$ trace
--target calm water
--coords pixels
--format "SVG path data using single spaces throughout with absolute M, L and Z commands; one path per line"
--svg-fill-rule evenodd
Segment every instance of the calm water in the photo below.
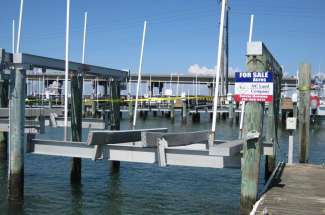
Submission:
M 176 167 L 159 168 L 155 165 L 130 163 L 121 163 L 120 173 L 111 173 L 109 162 L 105 161 L 99 161 L 83 160 L 82 179 L 82 185 L 78 186 L 70 185 L 69 175 L 70 159 L 66 158 L 35 155 L 25 154 L 25 199 L 23 205 L 9 205 L 6 200 L 7 178 L 7 166 L 0 163 L 0 214 L 22 214 L 31 214 L 35 215 L 42 214 L 151 214 L 238 214 L 239 206 L 240 182 L 240 169 L 219 169 Z M 201 123 L 182 127 L 178 120 L 173 124 L 167 119 L 149 117 L 146 121 L 139 120 L 139 127 L 147 128 L 160 127 L 168 127 L 171 131 L 190 130 L 202 130 L 211 128 L 208 118 L 201 116 Z M 324 127 L 312 128 L 311 135 L 311 163 L 325 163 L 325 146 L 324 142 L 325 136 Z M 238 129 L 237 125 L 226 120 L 219 120 L 217 128 L 218 139 L 235 139 L 238 135 Z M 280 128 L 280 144 L 279 159 L 286 158 L 288 133 Z M 62 130 L 48 128 L 45 137 L 50 138 L 62 139 Z M 126 130 L 129 124 L 124 120 L 121 127 Z M 296 156 L 298 151 L 297 144 L 295 150 Z M 261 178 L 264 173 L 261 171 Z

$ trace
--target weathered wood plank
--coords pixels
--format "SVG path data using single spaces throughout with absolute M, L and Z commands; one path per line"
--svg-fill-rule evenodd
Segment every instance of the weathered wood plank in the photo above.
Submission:
M 254 214 L 263 215 L 265 211 L 269 214 L 303 215 L 308 214 L 325 214 L 325 170 L 322 166 L 314 165 L 301 165 L 292 165 L 285 167 L 280 180 L 275 181 L 271 189 L 264 194 L 261 199 Z

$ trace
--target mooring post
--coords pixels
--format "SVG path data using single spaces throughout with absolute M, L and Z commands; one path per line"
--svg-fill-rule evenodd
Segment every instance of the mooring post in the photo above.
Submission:
M 230 100 L 229 103 L 229 118 L 232 122 L 233 121 L 234 115 L 234 105 L 233 100 Z
M 249 214 L 258 196 L 259 174 L 260 160 L 262 153 L 263 126 L 264 114 L 264 102 L 248 101 L 245 105 L 243 130 L 242 137 L 244 141 L 241 174 L 241 186 L 240 209 L 240 213 L 245 215 Z M 269 133 L 267 134 L 273 143 L 276 143 L 277 139 L 275 120 L 278 116 L 276 112 L 279 110 L 279 103 L 282 72 L 281 66 L 278 63 L 262 42 L 249 42 L 247 45 L 247 71 L 252 72 L 253 76 L 257 71 L 265 75 L 265 83 L 271 83 L 267 80 L 271 74 L 273 78 L 273 100 L 270 104 L 269 109 L 269 114 L 273 113 L 275 115 L 267 121 L 269 124 L 267 129 Z M 273 144 L 273 158 L 269 156 L 269 160 L 275 161 L 275 148 L 277 144 Z M 269 86 L 268 89 L 272 90 Z
M 279 117 L 280 104 L 281 96 L 282 71 L 282 70 L 278 71 L 274 70 L 276 71 L 272 71 L 273 73 L 273 101 L 268 105 L 267 120 L 266 137 L 266 141 L 267 143 L 271 143 L 273 147 L 273 155 L 266 155 L 265 162 L 265 182 L 267 181 L 276 167 L 276 159 L 278 140 L 277 134 Z
M 0 107 L 3 108 L 8 107 L 8 92 L 9 82 L 4 76 L 4 65 L 5 51 L 4 49 L 0 49 L 0 97 L 1 95 L 0 102 Z M 0 162 L 3 161 L 7 160 L 8 137 L 8 133 L 6 132 L 0 132 Z
M 91 115 L 94 119 L 96 116 L 96 111 L 97 101 L 96 103 L 97 99 L 97 87 L 95 81 L 92 82 L 93 91 L 91 103 Z
M 8 196 L 8 200 L 16 200 L 18 201 L 23 200 L 24 192 L 24 144 L 25 140 L 24 137 L 25 115 L 26 81 L 26 70 L 18 66 L 11 72 L 10 95 L 10 136 L 9 166 L 8 173 L 9 171 Z
M 299 87 L 298 85 L 299 93 L 299 101 L 298 108 L 299 114 L 298 112 L 299 118 L 299 138 L 300 154 L 299 159 L 300 163 L 308 163 L 309 157 L 309 150 L 310 140 L 309 136 L 310 118 L 310 97 L 311 75 L 311 65 L 309 64 L 301 64 L 299 70 Z
M 175 120 L 175 105 L 174 100 L 171 100 L 170 103 L 170 117 L 172 122 L 176 121 Z
M 245 106 L 245 111 L 243 131 L 243 137 L 244 141 L 243 150 L 242 166 L 241 171 L 241 185 L 240 208 L 240 214 L 249 214 L 253 206 L 257 199 L 258 192 L 259 176 L 259 170 L 262 144 L 261 143 L 263 127 L 264 107 L 264 103 L 254 102 L 247 102 Z
M 1 95 L 0 106 L 1 108 L 8 107 L 8 79 L 7 81 L 4 77 L 3 79 L 3 74 L 0 74 L 1 78 L 0 79 L 0 97 Z M 0 132 L 0 161 L 3 160 L 7 160 L 7 156 L 8 140 L 8 133 L 6 132 Z
M 130 123 L 132 123 L 133 119 L 133 111 L 134 113 L 133 106 L 133 101 L 132 101 L 133 99 L 130 93 L 128 96 L 129 103 L 128 101 L 128 118 Z
M 111 120 L 110 118 L 111 126 L 111 130 L 120 130 L 120 82 L 116 81 L 112 81 L 110 87 L 110 93 L 112 102 L 111 103 L 111 115 L 110 113 Z M 114 171 L 119 171 L 120 163 L 120 161 L 112 161 L 111 164 L 111 171 L 116 172 Z
M 182 123 L 185 124 L 187 123 L 187 103 L 185 99 L 182 101 Z
M 108 85 L 105 81 L 103 85 L 104 89 L 103 96 L 105 98 L 105 102 L 102 103 L 102 117 L 104 121 L 105 125 L 105 127 L 103 128 L 108 129 L 109 127 L 110 121 L 109 114 L 110 116 L 109 109 L 109 104 L 111 103 L 107 101 L 109 101 L 108 92 Z
M 82 140 L 82 96 L 83 82 L 82 73 L 78 73 L 76 72 L 72 74 L 71 79 L 71 135 L 72 141 L 77 142 L 81 142 Z M 71 178 L 70 176 L 71 183 L 81 183 L 81 176 L 82 162 L 81 158 L 75 157 L 73 159 L 72 157 L 71 172 Z

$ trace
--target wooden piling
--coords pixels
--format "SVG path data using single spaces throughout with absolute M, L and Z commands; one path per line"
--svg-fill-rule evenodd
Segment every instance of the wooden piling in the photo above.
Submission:
M 196 112 L 193 112 L 192 115 L 192 122 L 195 123 L 199 123 L 200 121 L 200 114 L 197 110 Z
M 172 122 L 176 121 L 175 120 L 175 104 L 173 100 L 171 101 L 170 102 L 170 117 Z
M 11 200 L 19 201 L 23 200 L 24 194 L 24 141 L 25 109 L 26 87 L 26 73 L 25 69 L 21 68 L 16 68 L 11 74 L 10 99 L 10 135 L 9 168 L 8 196 L 8 199 Z
M 111 130 L 120 130 L 120 87 L 120 82 L 116 81 L 112 81 L 110 87 L 110 93 L 112 102 L 111 103 L 111 115 L 110 113 L 111 120 L 110 118 L 111 126 Z M 119 171 L 120 165 L 120 161 L 112 161 L 111 164 L 111 171 L 114 172 Z
M 233 101 L 230 101 L 229 104 L 229 119 L 232 121 L 234 117 L 234 105 Z
M 267 119 L 266 138 L 265 138 L 267 143 L 271 143 L 273 146 L 273 155 L 266 155 L 265 162 L 265 183 L 269 178 L 275 169 L 276 167 L 276 160 L 278 141 L 278 130 L 279 112 L 280 108 L 281 92 L 282 72 L 275 72 L 274 70 L 273 75 L 273 102 L 269 103 L 268 106 Z
M 8 101 L 9 103 L 8 97 L 8 93 L 9 81 L 5 79 L 4 74 L 3 68 L 4 56 L 5 52 L 2 48 L 1 50 L 0 69 L 0 97 L 1 95 L 0 102 L 0 108 L 3 108 L 8 107 Z M 0 161 L 4 161 L 7 160 L 7 156 L 8 140 L 8 133 L 6 132 L 0 132 Z
M 83 79 L 81 73 L 74 73 L 71 78 L 71 135 L 72 141 L 79 142 L 83 141 L 82 140 L 82 99 Z M 74 157 L 72 160 L 71 169 L 71 173 L 70 177 L 71 183 L 81 183 L 81 176 L 82 162 L 81 158 Z
M 187 123 L 187 103 L 185 99 L 182 103 L 182 123 L 185 124 Z
M 93 101 L 91 101 L 91 115 L 94 119 L 96 116 L 96 103 L 95 99 L 97 98 L 93 98 Z
M 301 64 L 299 70 L 299 102 L 298 107 L 299 115 L 298 113 L 299 119 L 299 123 L 298 132 L 299 138 L 300 154 L 299 159 L 300 163 L 308 163 L 309 157 L 309 150 L 310 140 L 309 136 L 310 118 L 310 97 L 311 75 L 311 65 L 309 64 Z
M 259 169 L 261 154 L 261 139 L 263 128 L 263 124 L 264 104 L 256 102 L 247 102 L 245 106 L 245 112 L 243 130 L 244 145 L 243 146 L 243 156 L 241 174 L 241 185 L 240 208 L 240 214 L 249 214 L 253 206 L 257 199 L 258 192 L 259 176 Z M 250 135 L 254 133 L 258 136 L 255 138 Z
M 133 108 L 133 103 L 134 102 L 130 101 L 128 103 L 128 118 L 130 123 L 132 123 L 133 119 L 133 111 L 134 113 Z M 130 96 L 129 95 L 129 99 L 132 100 L 132 97 Z
M 264 103 L 256 102 L 248 102 L 245 104 L 243 134 L 244 143 L 243 147 L 242 170 L 241 186 L 240 209 L 240 214 L 249 214 L 253 206 L 257 199 L 259 180 L 259 171 L 262 148 L 263 127 L 264 111 Z M 262 42 L 252 42 L 247 44 L 247 71 L 254 72 L 272 72 L 273 76 L 273 103 L 274 107 L 272 108 L 275 119 L 278 119 L 276 113 L 279 109 L 280 89 L 281 87 L 282 71 L 281 67 Z M 277 135 L 274 118 L 268 121 L 273 125 L 268 125 L 269 136 L 273 138 L 273 142 L 277 142 Z M 250 134 L 256 133 L 256 137 L 252 138 Z M 276 144 L 273 144 L 273 151 L 275 151 Z M 270 163 L 266 165 L 269 167 Z M 275 153 L 273 159 L 275 159 Z

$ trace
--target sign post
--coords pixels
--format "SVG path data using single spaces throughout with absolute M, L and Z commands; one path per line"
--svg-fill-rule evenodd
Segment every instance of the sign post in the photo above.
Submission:
M 288 117 L 286 121 L 286 129 L 289 130 L 289 137 L 288 154 L 288 164 L 293 164 L 293 130 L 297 129 L 296 128 L 297 120 L 295 117 Z

